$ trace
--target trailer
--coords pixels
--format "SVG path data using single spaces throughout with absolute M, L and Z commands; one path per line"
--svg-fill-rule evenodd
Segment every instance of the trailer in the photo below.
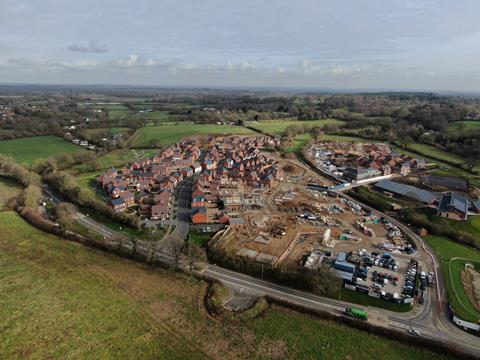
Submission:
M 357 308 L 351 307 L 347 307 L 345 310 L 345 314 L 346 316 L 354 318 L 363 320 L 367 320 L 368 318 L 368 313 L 365 311 Z

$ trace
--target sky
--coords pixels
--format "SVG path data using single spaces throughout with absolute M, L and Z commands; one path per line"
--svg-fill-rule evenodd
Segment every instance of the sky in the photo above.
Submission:
M 163 86 L 292 87 L 307 88 L 480 91 L 480 0 L 219 0 L 81 0 L 0 0 L 0 83 L 98 84 L 146 85 Z

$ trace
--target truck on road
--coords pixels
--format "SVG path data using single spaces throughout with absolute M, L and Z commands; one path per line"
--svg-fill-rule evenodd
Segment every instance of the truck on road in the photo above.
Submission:
M 363 320 L 367 320 L 368 318 L 368 313 L 365 311 L 357 308 L 351 307 L 347 307 L 345 310 L 345 314 L 346 316 L 354 318 Z

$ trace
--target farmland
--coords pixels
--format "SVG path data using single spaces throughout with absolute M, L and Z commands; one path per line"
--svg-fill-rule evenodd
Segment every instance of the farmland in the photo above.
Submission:
M 204 124 L 180 123 L 176 123 L 162 126 L 150 126 L 139 129 L 134 135 L 132 141 L 132 146 L 139 147 L 145 147 L 149 146 L 151 141 L 155 140 L 159 141 L 161 146 L 167 146 L 176 142 L 180 139 L 187 136 L 198 135 L 231 134 L 246 135 L 253 134 L 253 131 L 241 126 Z
M 434 249 L 441 260 L 441 264 L 446 277 L 446 286 L 449 298 L 457 316 L 465 320 L 475 322 L 480 318 L 480 313 L 474 309 L 467 296 L 460 280 L 460 272 L 463 268 L 464 261 L 451 260 L 455 258 L 469 259 L 473 262 L 480 263 L 480 251 L 476 250 L 443 237 L 435 236 L 428 236 L 424 238 Z
M 340 125 L 344 123 L 343 121 L 333 119 L 317 120 L 294 120 L 291 119 L 287 120 L 266 120 L 256 123 L 249 124 L 250 126 L 263 132 L 278 135 L 282 135 L 287 127 L 291 125 L 305 126 L 322 126 L 328 124 L 333 124 Z
M 454 134 L 459 132 L 466 133 L 468 132 L 480 130 L 480 120 L 471 120 L 467 121 L 457 121 L 450 124 L 447 130 L 448 133 L 450 133 Z
M 206 283 L 173 271 L 152 268 L 99 251 L 85 248 L 77 244 L 64 241 L 36 230 L 11 211 L 0 212 L 0 232 L 5 235 L 0 238 L 1 285 L 0 314 L 2 318 L 2 334 L 0 338 L 0 358 L 7 358 L 216 358 L 225 358 L 225 354 L 232 358 L 309 358 L 328 357 L 334 359 L 354 358 L 365 359 L 375 358 L 375 353 L 383 359 L 419 358 L 430 359 L 447 357 L 410 347 L 350 328 L 275 307 L 267 311 L 263 316 L 245 323 L 218 321 L 206 315 L 202 300 Z
M 87 151 L 80 147 L 72 144 L 60 138 L 50 135 L 52 136 L 42 136 L 0 141 L 0 153 L 4 153 L 10 155 L 19 163 L 29 165 L 33 164 L 36 160 L 48 158 L 49 156 L 56 155 L 60 153 L 72 153 L 80 151 Z

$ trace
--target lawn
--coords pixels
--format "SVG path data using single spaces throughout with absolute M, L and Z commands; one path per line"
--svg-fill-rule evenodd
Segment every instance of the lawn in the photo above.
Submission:
M 208 243 L 212 238 L 214 235 L 214 233 L 203 233 L 195 231 L 190 231 L 189 236 L 190 237 L 186 240 L 194 244 L 198 245 L 202 247 L 206 247 Z
M 149 146 L 152 140 L 158 140 L 163 147 L 178 142 L 181 138 L 194 135 L 212 135 L 229 134 L 248 135 L 255 134 L 252 130 L 239 126 L 207 124 L 190 124 L 176 123 L 162 126 L 152 126 L 141 128 L 134 134 L 132 141 L 132 146 L 139 147 Z
M 55 136 L 52 135 L 48 136 L 41 136 L 8 140 L 0 140 L 0 153 L 5 153 L 11 155 L 18 163 L 22 164 L 31 165 L 37 160 L 47 158 L 53 155 L 57 155 L 61 153 L 72 153 L 80 151 L 86 151 L 86 150 L 65 140 Z
M 437 236 L 428 236 L 424 239 L 433 247 L 441 261 L 441 265 L 445 275 L 448 296 L 457 316 L 465 320 L 475 322 L 480 318 L 480 312 L 476 311 L 470 303 L 460 282 L 460 270 L 464 267 L 460 262 L 454 261 L 450 263 L 451 258 L 460 258 L 469 259 L 473 262 L 480 262 L 480 251 L 455 242 L 443 237 Z M 449 280 L 453 278 L 453 283 Z
M 448 357 L 404 345 L 340 325 L 276 307 L 269 310 L 262 316 L 244 323 L 220 321 L 207 315 L 203 303 L 205 288 L 204 282 L 173 271 L 153 268 L 57 238 L 39 231 L 27 224 L 15 212 L 0 212 L 0 221 L 0 271 L 0 316 L 2 320 L 0 340 L 0 359 L 21 358 L 42 359 L 46 358 L 159 359 L 237 358 L 242 359 L 276 358 L 293 359 L 303 358 L 360 359 L 403 359 L 408 358 L 439 359 Z
M 301 126 L 305 125 L 312 126 L 322 126 L 328 124 L 335 124 L 340 125 L 345 123 L 340 120 L 333 119 L 317 120 L 298 120 L 286 119 L 284 120 L 280 119 L 277 120 L 263 120 L 257 123 L 249 123 L 248 125 L 263 132 L 278 135 L 283 135 L 284 131 L 290 125 L 297 125 Z

